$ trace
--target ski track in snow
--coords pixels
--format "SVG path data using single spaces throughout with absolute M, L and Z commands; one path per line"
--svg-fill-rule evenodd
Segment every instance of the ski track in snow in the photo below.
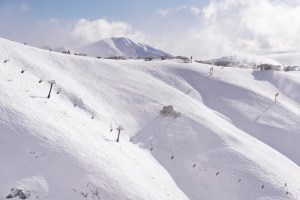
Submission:
M 184 199 L 241 200 L 300 199 L 300 95 L 300 72 L 259 71 L 247 69 L 223 68 L 214 67 L 213 76 L 207 76 L 211 66 L 194 63 L 185 64 L 172 60 L 146 62 L 139 60 L 129 60 L 119 61 L 80 57 L 42 50 L 0 39 L 0 172 L 0 199 L 10 194 L 10 189 L 15 188 L 30 192 L 30 199 L 48 199 L 53 200 L 78 199 L 104 199 L 111 200 L 122 199 L 177 200 Z M 161 116 L 160 111 L 165 105 L 173 105 L 175 110 L 181 113 L 179 118 Z M 46 98 L 50 87 L 49 80 L 56 80 L 50 99 Z M 124 126 L 119 143 L 115 142 L 119 125 Z M 278 102 L 274 102 L 274 95 L 279 92 Z M 110 133 L 111 123 L 114 129 Z M 39 83 L 40 76 L 44 80 Z M 62 91 L 57 94 L 59 87 Z

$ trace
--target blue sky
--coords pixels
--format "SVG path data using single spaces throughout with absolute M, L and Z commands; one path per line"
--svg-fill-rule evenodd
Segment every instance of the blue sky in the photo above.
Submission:
M 158 11 L 171 8 L 194 7 L 202 7 L 208 4 L 209 0 L 154 0 L 150 1 L 132 0 L 90 0 L 86 1 L 82 0 L 63 1 L 57 0 L 46 1 L 32 0 L 0 0 L 0 22 L 2 27 L 0 30 L 0 36 L 6 38 L 20 42 L 26 42 L 36 46 L 51 45 L 58 46 L 60 41 L 63 45 L 67 45 L 62 42 L 65 38 L 56 38 L 60 35 L 65 35 L 69 28 L 81 19 L 87 19 L 91 20 L 104 19 L 111 23 L 120 21 L 129 24 L 127 25 L 142 32 L 144 31 L 156 35 L 156 32 L 151 31 L 157 22 L 161 23 L 164 22 L 169 26 L 161 26 L 161 31 L 166 30 L 173 25 L 172 29 L 176 30 L 179 20 L 182 24 L 191 20 L 183 14 L 173 16 L 173 20 L 161 17 Z M 54 35 L 57 37 L 50 39 L 50 34 Z M 140 37 L 135 39 L 142 39 Z
M 44 1 L 36 0 L 1 0 L 1 5 L 9 6 L 13 7 L 17 6 L 21 4 L 26 4 L 28 7 L 28 15 L 25 17 L 29 19 L 45 19 L 52 18 L 69 19 L 73 19 L 88 18 L 93 19 L 105 17 L 109 18 L 113 20 L 129 20 L 133 18 L 137 18 L 138 16 L 151 15 L 157 10 L 162 8 L 175 7 L 185 6 L 189 5 L 196 6 L 202 6 L 208 3 L 208 0 L 153 0 L 149 1 L 133 0 L 87 0 L 89 1 L 83 0 L 62 1 L 58 0 Z
M 108 37 L 124 36 L 138 42 L 146 43 L 178 55 L 193 55 L 200 58 L 208 58 L 226 55 L 231 55 L 237 52 L 254 53 L 261 53 L 275 51 L 298 50 L 300 43 L 299 33 L 300 27 L 300 0 L 153 0 L 149 1 L 135 0 L 77 0 L 67 1 L 51 0 L 47 1 L 39 0 L 0 0 L 0 37 L 40 47 L 46 45 L 53 47 L 63 46 L 72 48 L 87 44 Z

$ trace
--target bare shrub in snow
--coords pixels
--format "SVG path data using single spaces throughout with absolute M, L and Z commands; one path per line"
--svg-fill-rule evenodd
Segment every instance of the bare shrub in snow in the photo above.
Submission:
M 9 59 L 6 59 L 2 62 L 5 63 L 6 63 L 10 61 Z
M 15 197 L 19 197 L 21 199 L 25 199 L 29 197 L 30 195 L 30 193 L 29 192 L 25 192 L 24 190 L 12 188 L 11 191 L 11 193 L 5 197 L 7 198 L 5 199 L 10 199 Z
M 300 66 L 286 66 L 284 69 L 284 71 L 300 71 Z
M 161 60 L 171 59 L 175 58 L 172 56 L 165 55 L 160 57 Z
M 217 66 L 221 66 L 225 67 L 231 64 L 229 61 L 223 61 L 219 60 L 221 61 L 216 61 L 215 64 Z
M 181 60 L 185 63 L 189 63 L 190 61 L 191 60 L 187 57 L 183 56 L 176 56 L 176 59 L 180 59 Z
M 154 59 L 151 57 L 145 57 L 145 61 L 152 61 Z
M 172 117 L 176 118 L 180 117 L 180 112 L 176 112 L 173 107 L 174 106 L 170 105 L 168 106 L 164 106 L 162 110 L 160 111 L 161 115 L 168 116 L 168 117 L 172 116 Z
M 87 54 L 81 53 L 74 53 L 74 55 L 81 56 L 87 56 Z
M 66 50 L 68 51 L 64 51 L 61 53 L 68 54 L 70 55 L 71 51 L 70 53 L 70 50 Z
M 264 70 L 275 70 L 280 71 L 281 67 L 280 65 L 265 64 L 261 64 L 257 66 L 257 69 Z
M 108 59 L 119 60 L 126 60 L 126 57 L 122 56 L 111 56 L 104 59 Z

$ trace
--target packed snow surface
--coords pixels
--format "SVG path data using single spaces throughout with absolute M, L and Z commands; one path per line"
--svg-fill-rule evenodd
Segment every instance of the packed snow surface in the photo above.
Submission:
M 300 72 L 259 71 L 248 69 L 214 67 L 213 74 L 209 75 L 210 66 L 197 63 L 182 63 L 177 60 L 154 61 L 130 60 L 117 61 L 75 56 L 42 50 L 0 39 L 0 199 L 3 199 L 17 189 L 31 195 L 27 199 L 71 200 L 91 199 L 119 200 L 123 199 L 138 200 L 182 200 L 186 199 L 197 200 L 201 199 L 210 200 L 281 200 L 285 199 L 300 200 L 300 76 Z M 160 115 L 161 108 L 172 104 L 174 111 L 181 113 L 179 117 Z M 118 134 L 116 127 L 123 126 L 119 143 L 115 142 Z M 55 80 L 50 99 L 46 98 L 49 92 L 51 80 Z M 277 92 L 279 94 L 276 103 L 274 97 Z

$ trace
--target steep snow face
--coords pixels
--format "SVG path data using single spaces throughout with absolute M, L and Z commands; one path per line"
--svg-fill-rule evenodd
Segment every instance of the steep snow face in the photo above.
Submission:
M 194 63 L 183 64 L 176 61 L 160 61 L 146 62 L 139 60 L 116 61 L 66 55 L 37 49 L 0 39 L 0 111 L 0 196 L 4 197 L 9 194 L 12 187 L 31 193 L 29 199 L 101 199 L 201 199 L 224 200 L 257 199 L 300 199 L 300 145 L 300 105 L 298 92 L 300 88 L 299 72 L 277 72 L 215 67 L 211 76 L 208 72 L 211 66 Z M 181 115 L 177 118 L 160 115 L 160 110 L 167 105 L 172 105 Z M 50 88 L 48 80 L 56 80 L 50 99 L 46 98 Z M 115 142 L 117 135 L 116 128 L 123 124 L 119 143 Z M 278 101 L 274 103 L 274 95 L 279 92 Z M 27 66 L 25 72 L 21 73 L 23 66 Z M 43 75 L 43 81 L 38 83 Z
M 158 58 L 162 56 L 169 56 L 171 55 L 167 53 L 149 46 L 137 43 L 135 43 L 129 39 L 122 37 L 120 38 L 113 38 L 105 39 L 98 41 L 98 42 L 87 45 L 81 48 L 79 48 L 76 50 L 87 54 L 90 56 L 104 57 L 119 56 L 124 56 L 128 58 L 147 57 L 151 57 Z

